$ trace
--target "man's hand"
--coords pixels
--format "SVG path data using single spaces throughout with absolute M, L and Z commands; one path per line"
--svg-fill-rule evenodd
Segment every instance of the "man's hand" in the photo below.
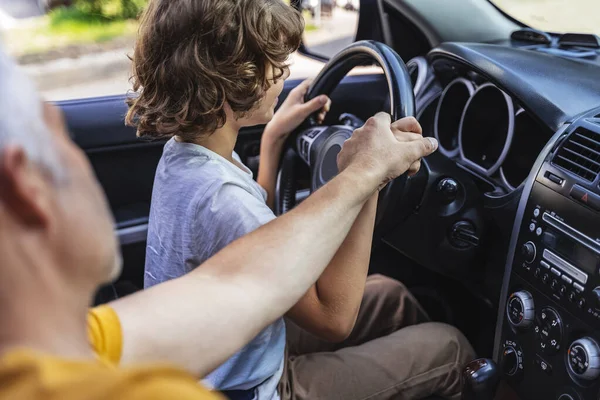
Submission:
M 340 171 L 350 167 L 357 173 L 366 174 L 369 178 L 374 179 L 380 189 L 393 179 L 406 172 L 413 174 L 417 172 L 420 166 L 420 159 L 434 152 L 438 146 L 437 140 L 430 138 L 422 138 L 420 126 L 414 118 L 410 117 L 399 120 L 392 125 L 390 115 L 385 113 L 379 113 L 367 120 L 364 126 L 354 131 L 352 137 L 344 143 L 342 150 L 338 155 L 338 167 Z M 411 130 L 417 132 L 408 132 L 404 130 Z
M 391 128 L 392 132 L 399 141 L 409 141 L 416 140 L 422 137 L 422 128 L 419 122 L 413 117 L 406 117 L 392 123 Z M 419 171 L 421 163 L 421 159 L 417 159 L 409 168 L 407 172 L 409 176 L 413 176 Z
M 264 132 L 263 139 L 267 139 L 279 142 L 283 142 L 291 132 L 295 129 L 307 118 L 314 112 L 321 110 L 317 118 L 319 124 L 323 121 L 330 108 L 331 100 L 325 95 L 318 96 L 305 103 L 304 98 L 310 86 L 312 79 L 307 79 L 291 91 L 286 99 L 275 114 L 273 118 L 267 125 Z

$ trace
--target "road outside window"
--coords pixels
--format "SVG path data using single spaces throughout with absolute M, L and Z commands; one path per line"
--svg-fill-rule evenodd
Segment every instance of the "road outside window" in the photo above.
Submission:
M 131 64 L 127 56 L 131 54 L 137 31 L 138 22 L 136 17 L 143 8 L 147 0 L 0 0 L 0 35 L 6 48 L 35 80 L 45 98 L 52 101 L 120 94 L 124 94 L 131 88 L 129 81 Z M 358 21 L 358 0 L 305 0 L 302 5 L 306 26 L 305 41 L 311 50 L 323 56 L 331 56 L 353 41 Z M 315 76 L 324 64 L 296 53 L 292 56 L 291 79 Z

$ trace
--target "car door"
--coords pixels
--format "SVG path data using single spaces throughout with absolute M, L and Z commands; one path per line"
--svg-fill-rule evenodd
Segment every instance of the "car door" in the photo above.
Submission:
M 100 303 L 142 288 L 147 230 L 153 183 L 156 168 L 162 153 L 164 141 L 150 141 L 137 138 L 135 128 L 125 126 L 124 119 L 127 109 L 124 95 L 56 102 L 66 117 L 67 124 L 76 142 L 83 150 L 89 159 L 98 179 L 106 194 L 116 223 L 115 232 L 120 241 L 124 264 L 123 272 L 116 283 L 100 290 L 96 300 Z M 381 75 L 368 74 L 346 77 L 332 95 L 332 107 L 326 122 L 335 123 L 341 113 L 352 113 L 364 119 L 383 109 L 387 96 L 386 83 Z M 235 148 L 242 160 L 256 174 L 258 169 L 260 142 L 263 126 L 242 129 Z M 301 80 L 287 81 L 281 97 L 285 98 L 291 89 L 299 84 Z

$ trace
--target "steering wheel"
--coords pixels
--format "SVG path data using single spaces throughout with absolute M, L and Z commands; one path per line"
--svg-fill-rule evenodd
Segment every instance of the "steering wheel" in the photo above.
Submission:
M 338 174 L 337 157 L 345 140 L 349 139 L 354 128 L 346 125 L 335 125 L 331 126 L 317 125 L 314 114 L 307 119 L 298 133 L 289 140 L 284 151 L 277 178 L 275 198 L 275 211 L 278 216 L 295 207 L 296 197 L 296 163 L 298 156 L 309 166 L 311 178 L 310 183 L 311 194 Z M 329 95 L 348 72 L 357 66 L 375 62 L 383 69 L 389 92 L 390 115 L 393 121 L 405 117 L 415 115 L 415 102 L 410 75 L 401 57 L 387 45 L 374 41 L 360 41 L 352 44 L 341 51 L 330 60 L 316 77 L 306 95 L 306 101 L 323 94 Z M 390 183 L 380 192 L 376 224 L 380 221 L 390 203 L 391 192 L 401 193 L 407 181 L 406 173 Z

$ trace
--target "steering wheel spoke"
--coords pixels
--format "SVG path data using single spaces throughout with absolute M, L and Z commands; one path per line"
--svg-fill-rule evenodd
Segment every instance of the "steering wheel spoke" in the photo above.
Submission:
M 296 145 L 297 151 L 300 157 L 307 165 L 311 165 L 311 148 L 313 148 L 313 143 L 321 141 L 325 133 L 329 130 L 329 126 L 313 126 L 308 128 L 300 133 L 297 138 Z

